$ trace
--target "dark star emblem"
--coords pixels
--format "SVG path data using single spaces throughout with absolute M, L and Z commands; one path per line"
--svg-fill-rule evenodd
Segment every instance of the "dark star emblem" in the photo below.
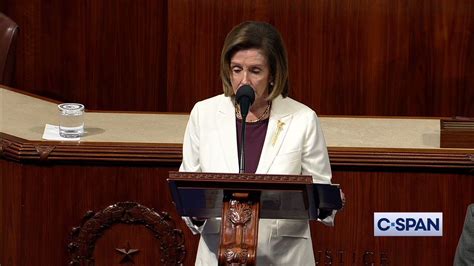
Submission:
M 120 264 L 122 264 L 129 263 L 134 264 L 133 257 L 134 256 L 139 252 L 139 249 L 131 249 L 130 246 L 129 242 L 127 242 L 127 247 L 125 248 L 116 248 L 116 251 L 120 253 L 123 257 L 120 262 Z

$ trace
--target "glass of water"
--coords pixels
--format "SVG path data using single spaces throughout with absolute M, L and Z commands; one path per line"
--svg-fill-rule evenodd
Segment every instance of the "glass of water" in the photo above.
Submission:
M 60 114 L 59 123 L 59 133 L 61 137 L 70 138 L 74 138 L 81 137 L 84 133 L 84 105 L 77 103 L 63 103 L 58 105 L 59 110 Z

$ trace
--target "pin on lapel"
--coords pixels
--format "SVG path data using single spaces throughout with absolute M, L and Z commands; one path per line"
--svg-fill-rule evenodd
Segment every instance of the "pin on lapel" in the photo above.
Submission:
M 280 133 L 283 129 L 283 127 L 285 124 L 285 123 L 279 120 L 277 122 L 277 126 L 276 133 L 273 135 L 272 140 L 272 146 L 274 146 L 276 144 L 278 137 Z

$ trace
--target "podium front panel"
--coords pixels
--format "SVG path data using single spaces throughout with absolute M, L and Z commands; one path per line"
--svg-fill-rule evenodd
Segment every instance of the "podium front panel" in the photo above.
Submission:
M 263 190 L 261 194 L 260 202 L 261 206 L 260 213 L 260 218 L 273 218 L 277 217 L 280 219 L 309 219 L 308 211 L 308 207 L 305 203 L 305 199 L 306 195 L 305 191 L 297 190 Z M 208 218 L 215 217 L 221 217 L 222 212 L 224 189 L 200 188 L 190 188 L 179 188 L 180 192 L 178 196 L 179 202 L 175 202 L 179 213 L 183 216 L 194 217 L 204 217 Z

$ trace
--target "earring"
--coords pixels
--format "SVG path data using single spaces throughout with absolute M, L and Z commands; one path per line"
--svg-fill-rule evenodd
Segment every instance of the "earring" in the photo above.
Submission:
M 274 86 L 274 82 L 272 80 L 270 83 L 270 86 Z

